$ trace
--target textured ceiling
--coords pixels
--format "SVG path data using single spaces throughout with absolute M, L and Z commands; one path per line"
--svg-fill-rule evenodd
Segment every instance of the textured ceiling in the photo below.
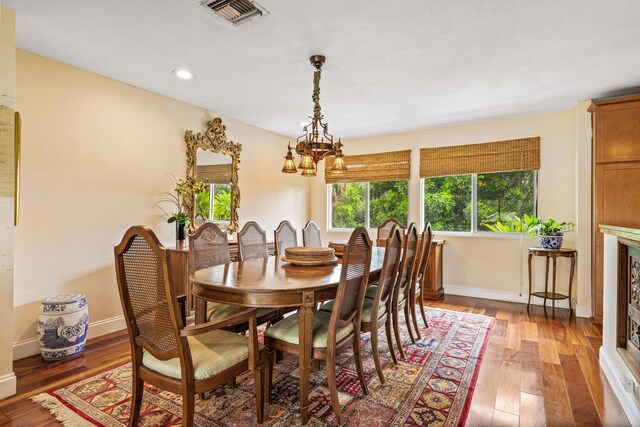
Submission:
M 508 0 L 460 1 L 410 0 L 390 1 L 368 0 L 258 0 L 271 14 L 235 28 L 199 5 L 199 0 L 3 0 L 3 5 L 17 10 L 17 44 L 21 48 L 286 135 L 298 135 L 301 121 L 311 114 L 312 68 L 307 59 L 312 54 L 327 55 L 321 83 L 321 104 L 332 133 L 342 139 L 571 108 L 579 100 L 611 95 L 625 88 L 640 87 L 640 0 Z M 186 68 L 198 75 L 194 81 L 180 81 L 171 74 L 176 68 Z

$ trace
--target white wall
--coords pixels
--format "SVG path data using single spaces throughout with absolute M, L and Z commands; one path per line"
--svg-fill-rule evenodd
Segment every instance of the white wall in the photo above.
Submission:
M 13 323 L 12 308 L 14 281 L 14 203 L 15 191 L 14 146 L 15 114 L 14 110 L 15 98 L 15 14 L 11 9 L 0 7 L 0 326 L 0 383 L 0 399 L 15 394 L 16 390 L 16 377 L 13 372 L 11 347 L 12 339 L 12 327 Z
M 405 149 L 411 149 L 412 170 L 409 185 L 409 220 L 420 224 L 419 148 L 477 143 L 537 136 L 541 136 L 541 168 L 539 172 L 539 215 L 544 218 L 552 217 L 557 220 L 576 222 L 576 113 L 573 109 L 568 111 L 412 132 L 351 140 L 346 142 L 344 149 L 345 154 L 362 154 Z M 536 241 L 498 235 L 491 237 L 441 235 L 446 241 L 444 248 L 444 281 L 446 293 L 452 293 L 525 302 L 528 291 L 526 256 L 528 247 L 539 245 Z M 323 229 L 323 240 L 345 240 L 349 233 L 327 231 L 327 202 L 324 176 L 311 178 L 311 192 L 315 195 L 311 199 L 310 215 Z M 559 289 L 566 289 L 568 278 L 568 269 L 560 259 L 558 273 Z M 581 288 L 577 297 L 581 304 L 590 305 L 590 293 Z M 564 247 L 576 248 L 576 233 L 567 233 Z M 533 274 L 542 281 L 543 262 L 539 258 Z M 590 281 L 589 277 L 578 277 L 578 281 Z M 590 200 L 590 194 L 583 195 Z
M 17 54 L 17 107 L 23 118 L 22 216 L 15 233 L 15 248 L 14 357 L 23 357 L 35 350 L 36 322 L 40 302 L 44 297 L 61 293 L 82 293 L 87 294 L 93 334 L 106 332 L 123 326 L 114 270 L 113 249 L 129 225 L 146 224 L 152 227 L 167 246 L 174 243 L 175 229 L 166 223 L 164 214 L 154 206 L 163 191 L 173 191 L 169 174 L 184 178 L 186 163 L 184 133 L 187 129 L 202 133 L 213 113 L 18 49 Z M 298 177 L 290 177 L 279 172 L 288 138 L 222 116 L 229 139 L 242 144 L 239 182 L 241 197 L 239 213 L 240 225 L 249 220 L 256 220 L 270 233 L 284 217 L 302 226 L 308 215 L 308 183 Z

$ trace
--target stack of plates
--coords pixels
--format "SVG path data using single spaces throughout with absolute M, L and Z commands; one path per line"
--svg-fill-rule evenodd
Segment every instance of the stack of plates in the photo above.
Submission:
M 329 242 L 329 248 L 331 248 L 335 250 L 335 255 L 338 257 L 342 257 L 344 253 L 344 249 L 347 243 L 343 242 Z
M 281 258 L 283 262 L 288 262 L 295 265 L 308 266 L 316 266 L 337 264 L 338 260 L 335 255 L 334 249 L 322 247 L 290 247 L 285 250 L 285 256 Z

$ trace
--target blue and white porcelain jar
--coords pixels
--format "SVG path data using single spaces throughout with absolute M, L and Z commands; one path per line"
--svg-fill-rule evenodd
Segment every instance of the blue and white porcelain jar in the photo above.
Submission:
M 539 238 L 540 245 L 544 248 L 549 249 L 560 249 L 563 243 L 563 233 L 556 233 L 554 234 L 540 235 Z
M 43 358 L 50 361 L 64 359 L 84 352 L 88 326 L 88 309 L 86 297 L 80 294 L 75 295 L 62 295 L 46 298 L 42 301 L 37 327 L 38 338 L 40 343 L 41 353 Z

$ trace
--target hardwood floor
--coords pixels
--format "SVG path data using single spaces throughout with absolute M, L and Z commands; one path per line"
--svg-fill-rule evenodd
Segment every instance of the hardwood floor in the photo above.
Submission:
M 601 329 L 586 319 L 569 319 L 568 310 L 557 309 L 555 319 L 549 308 L 546 315 L 542 307 L 532 307 L 531 314 L 527 314 L 526 305 L 463 297 L 447 296 L 439 302 L 426 301 L 426 306 L 486 315 L 496 318 L 481 367 L 466 426 L 540 426 L 544 425 L 555 426 L 623 426 L 629 424 L 598 364 L 598 350 L 601 340 Z M 18 378 L 18 391 L 16 396 L 0 401 L 0 426 L 54 426 L 59 425 L 48 411 L 28 400 L 29 396 L 78 380 L 130 361 L 127 333 L 123 331 L 91 340 L 83 356 L 68 361 L 45 364 L 38 355 L 14 362 L 14 371 Z

